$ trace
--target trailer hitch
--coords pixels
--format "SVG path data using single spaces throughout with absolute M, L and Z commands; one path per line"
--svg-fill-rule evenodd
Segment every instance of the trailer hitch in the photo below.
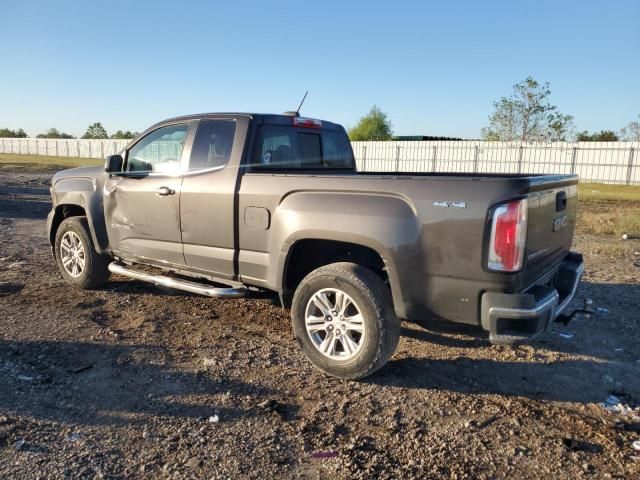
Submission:
M 555 318 L 554 322 L 560 323 L 566 326 L 573 320 L 576 315 L 582 314 L 584 319 L 587 320 L 591 319 L 592 315 L 595 315 L 595 311 L 593 309 L 593 300 L 590 298 L 585 298 L 583 304 L 584 302 L 584 307 L 579 309 L 574 309 L 571 313 L 567 314 L 560 314 Z

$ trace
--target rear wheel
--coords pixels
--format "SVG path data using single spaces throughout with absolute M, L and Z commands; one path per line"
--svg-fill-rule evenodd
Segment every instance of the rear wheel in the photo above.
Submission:
M 390 293 L 382 279 L 369 269 L 357 264 L 343 262 L 332 264 L 316 269 L 304 278 L 295 292 L 291 311 L 294 334 L 303 352 L 314 366 L 326 373 L 340 378 L 353 379 L 365 377 L 382 367 L 394 353 L 399 340 L 400 324 L 394 313 Z
M 65 218 L 58 228 L 55 238 L 55 255 L 58 267 L 65 281 L 84 289 L 90 289 L 105 284 L 110 274 L 108 268 L 110 257 L 98 254 L 95 250 L 86 217 L 80 216 Z

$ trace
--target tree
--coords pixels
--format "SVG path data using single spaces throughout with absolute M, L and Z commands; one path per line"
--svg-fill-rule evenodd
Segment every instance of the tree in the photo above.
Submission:
M 6 128 L 1 128 L 0 131 L 0 137 L 9 138 L 26 138 L 27 136 L 26 132 L 21 128 L 17 130 L 13 130 Z
M 84 139 L 104 139 L 108 138 L 107 132 L 100 122 L 97 122 L 90 125 L 87 129 L 85 133 L 82 137 Z
M 138 134 L 137 132 L 126 131 L 118 130 L 118 131 L 110 136 L 111 139 L 131 139 L 135 138 Z
M 556 112 L 549 116 L 549 119 L 547 137 L 543 140 L 554 141 L 566 141 L 572 139 L 575 128 L 573 120 L 573 116 Z
M 633 121 L 628 123 L 626 127 L 622 128 L 620 132 L 620 139 L 627 141 L 640 141 L 640 114 L 638 117 L 638 121 Z
M 352 141 L 383 140 L 390 140 L 392 137 L 392 125 L 387 114 L 381 111 L 375 104 L 366 115 L 360 118 L 356 126 L 355 126 L 348 131 L 349 137 Z
M 35 137 L 38 138 L 61 139 L 70 139 L 75 138 L 75 137 L 69 134 L 62 132 L 58 131 L 57 129 L 52 127 L 44 133 L 39 134 Z
M 585 131 L 578 133 L 576 137 L 576 141 L 606 141 L 604 142 L 613 141 L 618 141 L 619 137 L 612 131 L 608 130 L 602 130 L 599 132 L 595 132 L 592 134 L 585 130 Z
M 489 117 L 490 125 L 482 129 L 482 136 L 485 140 L 516 141 L 564 141 L 570 136 L 573 129 L 573 117 L 559 112 L 556 106 L 551 105 L 548 100 L 551 93 L 550 87 L 548 82 L 541 84 L 530 76 L 523 81 L 513 86 L 514 93 L 509 97 L 503 97 L 498 101 L 494 103 L 495 110 Z

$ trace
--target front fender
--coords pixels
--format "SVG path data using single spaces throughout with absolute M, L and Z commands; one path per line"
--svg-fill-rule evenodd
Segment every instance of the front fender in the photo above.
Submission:
M 64 206 L 73 206 L 82 208 L 86 214 L 93 242 L 98 253 L 104 253 L 108 251 L 109 245 L 104 214 L 102 191 L 96 179 L 85 177 L 74 177 L 57 179 L 52 186 L 53 214 L 48 222 L 49 238 L 52 243 L 55 236 L 55 229 L 62 220 Z
M 322 192 L 294 192 L 283 199 L 275 211 L 273 217 L 273 234 L 271 238 L 271 265 L 278 265 L 272 272 L 273 277 L 268 280 L 278 291 L 282 290 L 285 267 L 291 247 L 298 241 L 307 239 L 328 240 L 352 243 L 370 248 L 378 253 L 384 262 L 390 282 L 396 313 L 400 318 L 404 317 L 404 301 L 396 267 L 398 253 L 403 247 L 416 245 L 419 241 L 420 231 L 419 223 L 413 206 L 408 199 L 398 195 L 372 193 Z

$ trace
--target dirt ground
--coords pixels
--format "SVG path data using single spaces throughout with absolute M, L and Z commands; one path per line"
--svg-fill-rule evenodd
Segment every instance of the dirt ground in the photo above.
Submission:
M 491 345 L 479 331 L 405 323 L 398 351 L 386 368 L 361 382 L 343 381 L 324 376 L 309 365 L 294 343 L 288 315 L 270 295 L 253 293 L 241 300 L 213 300 L 114 277 L 106 287 L 93 291 L 77 291 L 64 284 L 51 257 L 45 230 L 50 172 L 24 172 L 0 169 L 0 478 L 42 479 L 57 478 L 505 478 L 640 478 L 640 453 L 631 447 L 640 437 L 640 269 L 633 264 L 640 240 L 628 240 L 626 253 L 611 257 L 605 245 L 622 240 L 578 233 L 575 248 L 586 253 L 587 269 L 577 297 L 590 297 L 602 311 L 591 320 L 578 319 L 567 327 L 556 324 L 532 345 L 510 348 Z M 610 412 L 602 404 L 610 394 L 618 397 L 626 413 Z

